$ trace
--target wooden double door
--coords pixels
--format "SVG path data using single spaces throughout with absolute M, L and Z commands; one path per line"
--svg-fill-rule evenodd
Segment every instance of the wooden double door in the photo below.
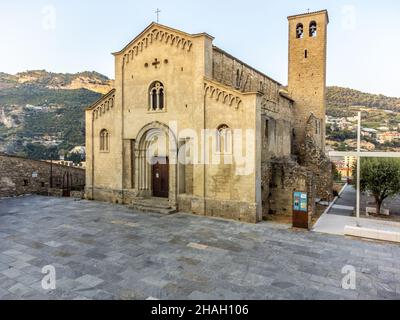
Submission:
M 156 197 L 165 198 L 169 198 L 169 161 L 168 157 L 160 157 L 154 159 L 152 167 L 152 176 L 153 196 Z

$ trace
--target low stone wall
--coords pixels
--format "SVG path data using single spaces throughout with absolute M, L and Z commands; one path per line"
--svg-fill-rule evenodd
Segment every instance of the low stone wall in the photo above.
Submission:
M 192 213 L 198 215 L 210 217 L 216 217 L 251 223 L 256 223 L 261 221 L 261 217 L 257 217 L 257 204 L 228 200 L 208 199 L 204 200 L 204 198 L 195 197 L 188 195 L 178 195 L 178 211 Z
M 309 211 L 313 216 L 315 213 L 315 208 L 316 190 L 314 178 L 314 174 L 306 168 L 301 166 L 295 162 L 288 159 L 282 159 L 272 161 L 272 179 L 270 185 L 269 210 L 269 214 L 277 214 L 290 216 L 292 215 L 293 195 L 294 192 L 307 192 L 309 199 Z
M 54 197 L 62 197 L 63 195 L 63 190 L 61 189 L 49 188 L 48 191 L 48 195 Z
M 50 186 L 51 164 L 47 162 L 28 159 L 19 157 L 0 154 L 0 197 L 9 197 L 30 194 L 35 194 L 48 195 L 48 193 Z M 83 186 L 85 183 L 85 170 L 76 168 L 53 164 L 52 167 L 53 177 L 63 177 L 65 173 L 68 173 L 72 179 L 71 185 L 78 185 Z M 56 188 L 60 188 L 62 186 L 53 186 Z
M 85 193 L 84 191 L 71 191 L 70 193 L 70 197 L 72 198 L 79 199 L 84 199 Z
M 107 202 L 115 204 L 131 204 L 132 202 L 133 201 L 129 202 L 130 198 L 132 201 L 134 197 L 128 193 L 127 192 L 127 197 L 125 200 L 123 196 L 124 192 L 120 190 L 116 190 L 105 188 L 98 188 L 100 187 L 92 188 L 91 186 L 87 186 L 85 189 L 85 198 L 89 200 L 94 200 L 103 202 Z

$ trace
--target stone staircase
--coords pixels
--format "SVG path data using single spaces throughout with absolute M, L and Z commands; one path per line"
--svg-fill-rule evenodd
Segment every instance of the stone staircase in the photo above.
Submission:
M 129 207 L 130 209 L 141 212 L 152 213 L 157 213 L 167 215 L 169 215 L 177 212 L 177 209 L 171 206 L 168 200 L 169 199 L 159 198 L 152 198 L 148 199 L 142 198 L 138 198 L 134 200 L 133 201 L 132 203 Z

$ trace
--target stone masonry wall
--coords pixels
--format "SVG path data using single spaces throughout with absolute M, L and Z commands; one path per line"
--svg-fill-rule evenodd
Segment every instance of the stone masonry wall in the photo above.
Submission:
M 306 168 L 301 166 L 289 158 L 273 159 L 270 165 L 272 169 L 272 175 L 269 187 L 270 191 L 269 198 L 264 200 L 267 206 L 264 211 L 268 210 L 268 214 L 292 215 L 293 192 L 297 191 L 302 192 L 307 192 L 309 197 L 309 211 L 313 216 L 315 213 L 315 203 L 316 191 L 313 173 Z
M 330 160 L 318 145 L 315 134 L 316 128 L 315 117 L 311 115 L 306 127 L 306 132 L 305 143 L 303 147 L 305 156 L 303 160 L 304 160 L 304 165 L 313 173 L 315 178 L 316 192 L 316 196 L 320 199 L 326 201 L 331 201 L 333 198 L 333 187 L 332 168 L 332 164 Z
M 27 194 L 43 194 L 47 195 L 50 187 L 50 170 L 51 164 L 46 162 L 33 160 L 0 154 L 0 197 L 6 197 L 17 196 Z M 72 184 L 76 186 L 83 186 L 85 183 L 85 170 L 81 169 L 53 164 L 53 180 L 54 188 L 60 188 L 63 181 L 58 181 L 63 178 L 64 173 L 70 173 L 72 176 Z
M 262 92 L 268 100 L 271 101 L 277 102 L 279 98 L 279 90 L 281 86 L 279 83 L 244 63 L 218 48 L 214 47 L 213 50 L 213 79 L 218 82 L 244 92 Z

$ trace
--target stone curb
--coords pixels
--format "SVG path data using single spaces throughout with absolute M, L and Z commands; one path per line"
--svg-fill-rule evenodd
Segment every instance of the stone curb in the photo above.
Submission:
M 368 239 L 400 243 L 400 233 L 398 232 L 387 231 L 381 230 L 373 229 L 358 227 L 346 226 L 344 232 L 346 236 L 350 236 Z

